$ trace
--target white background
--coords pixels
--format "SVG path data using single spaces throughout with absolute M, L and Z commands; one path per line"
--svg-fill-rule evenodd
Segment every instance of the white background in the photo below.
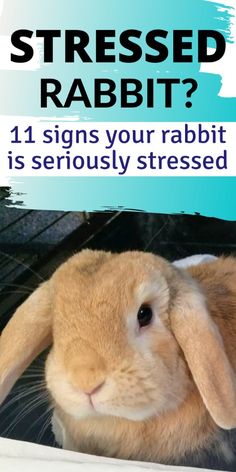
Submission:
M 183 131 L 186 123 L 123 123 L 108 123 L 48 122 L 40 122 L 36 119 L 4 118 L 1 130 L 1 146 L 0 150 L 1 172 L 0 183 L 9 177 L 32 176 L 117 176 L 122 170 L 118 159 L 116 163 L 119 169 L 101 170 L 90 170 L 86 168 L 82 170 L 68 170 L 63 166 L 63 170 L 31 170 L 32 156 L 37 155 L 55 157 L 65 155 L 67 150 L 62 148 L 62 144 L 44 144 L 42 136 L 45 129 L 54 129 L 56 123 L 61 131 L 66 130 L 88 130 L 95 129 L 99 130 L 100 142 L 96 144 L 74 144 L 70 151 L 71 156 L 81 155 L 86 159 L 86 155 L 94 156 L 111 155 L 113 148 L 124 159 L 131 155 L 128 171 L 123 176 L 215 176 L 224 175 L 229 176 L 236 175 L 235 143 L 236 139 L 236 123 L 201 123 L 204 128 L 211 131 L 213 124 L 218 128 L 222 125 L 226 130 L 225 136 L 228 144 L 212 143 L 201 144 L 197 142 L 188 144 L 174 144 L 170 142 L 166 145 L 161 142 L 162 130 L 168 129 L 173 130 L 179 129 Z M 228 170 L 214 170 L 169 170 L 165 164 L 163 170 L 154 170 L 150 169 L 142 170 L 137 170 L 137 156 L 148 155 L 151 151 L 156 155 L 165 156 L 175 156 L 179 157 L 184 155 L 195 156 L 205 156 L 210 155 L 215 158 L 223 154 L 226 148 L 228 159 Z M 151 144 L 134 144 L 131 137 L 130 142 L 123 144 L 116 140 L 112 149 L 105 149 L 109 143 L 106 136 L 106 130 L 113 131 L 129 130 L 131 136 L 134 129 L 138 136 L 140 130 L 155 130 Z M 22 131 L 32 125 L 35 144 L 10 144 L 13 136 L 10 132 L 18 123 L 21 140 L 25 136 Z M 9 151 L 13 151 L 13 155 L 24 155 L 26 167 L 22 170 L 9 170 L 9 162 L 7 156 Z M 188 123 L 189 129 L 198 130 L 198 123 Z

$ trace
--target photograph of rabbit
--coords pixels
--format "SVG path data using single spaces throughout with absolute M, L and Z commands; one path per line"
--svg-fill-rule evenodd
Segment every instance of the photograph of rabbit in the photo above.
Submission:
M 232 471 L 236 469 L 236 389 L 235 385 L 236 353 L 235 349 L 236 315 L 236 261 L 233 257 L 235 253 L 236 223 L 193 215 L 164 215 L 135 212 L 71 213 L 39 211 L 11 208 L 5 204 L 9 202 L 7 189 L 0 202 L 0 377 L 0 436 L 104 456 Z

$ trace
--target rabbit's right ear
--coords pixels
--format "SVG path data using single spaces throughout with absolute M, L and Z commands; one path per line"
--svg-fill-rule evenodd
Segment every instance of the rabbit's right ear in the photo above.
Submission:
M 33 293 L 16 311 L 3 331 L 0 337 L 0 405 L 4 400 L 16 381 L 37 355 L 49 346 L 51 342 L 52 318 L 50 288 L 50 282 L 46 282 L 33 292 Z
M 209 311 L 204 297 L 197 286 L 194 286 L 193 282 L 186 279 L 179 292 L 172 307 L 170 316 L 172 331 L 178 343 L 182 350 L 192 375 L 194 381 L 198 389 L 206 408 L 217 425 L 224 429 L 231 429 L 236 427 L 236 376 L 226 353 L 222 337 L 218 328 Z

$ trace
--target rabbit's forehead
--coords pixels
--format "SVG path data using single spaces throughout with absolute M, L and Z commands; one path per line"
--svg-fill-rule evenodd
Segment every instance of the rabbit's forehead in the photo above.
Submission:
M 160 272 L 149 268 L 140 266 L 138 271 L 134 267 L 123 267 L 113 273 L 109 270 L 102 270 L 95 274 L 81 274 L 80 272 L 68 274 L 62 280 L 58 281 L 55 291 L 55 313 L 57 317 L 80 321 L 91 319 L 106 320 L 112 318 L 113 322 L 116 320 L 126 319 L 130 312 L 137 310 L 141 304 L 151 302 L 155 299 L 158 299 L 159 306 L 164 309 L 168 303 L 168 299 L 169 293 L 167 284 L 164 278 Z
M 138 253 L 123 253 L 112 257 L 107 256 L 105 260 L 95 263 L 92 256 L 92 263 L 86 256 L 86 261 L 79 255 L 75 256 L 61 267 L 54 277 L 54 298 L 55 318 L 65 325 L 73 323 L 80 326 L 96 322 L 97 325 L 112 323 L 120 324 L 122 320 L 125 321 L 129 313 L 135 313 L 142 303 L 148 303 L 155 298 L 159 299 L 158 307 L 166 306 L 168 301 L 168 289 L 164 274 L 166 263 L 150 254 Z
M 70 287 L 77 290 L 82 291 L 92 289 L 98 292 L 103 290 L 105 288 L 109 290 L 118 290 L 126 287 L 130 289 L 135 289 L 141 284 L 158 277 L 161 278 L 161 273 L 153 266 L 138 260 L 133 260 L 128 257 L 126 261 L 124 257 L 117 258 L 117 259 L 109 261 L 98 268 L 91 269 L 86 267 L 82 270 L 73 265 L 69 269 L 66 265 L 60 273 L 58 287 L 59 289 L 62 281 L 62 286 Z

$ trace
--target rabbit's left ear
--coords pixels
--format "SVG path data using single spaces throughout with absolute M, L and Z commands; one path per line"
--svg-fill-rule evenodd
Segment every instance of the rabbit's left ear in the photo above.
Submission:
M 217 425 L 224 429 L 236 428 L 236 377 L 225 352 L 224 348 L 223 341 L 216 325 L 210 316 L 204 299 L 198 288 L 188 287 L 190 288 L 178 295 L 170 316 L 171 326 L 176 339 L 182 350 L 196 385 L 201 395 L 203 401 L 211 416 Z
M 16 381 L 36 356 L 50 345 L 51 341 L 52 322 L 51 303 L 51 298 L 49 286 L 50 282 L 45 282 L 18 308 L 0 336 L 0 404 L 2 403 L 10 391 Z

